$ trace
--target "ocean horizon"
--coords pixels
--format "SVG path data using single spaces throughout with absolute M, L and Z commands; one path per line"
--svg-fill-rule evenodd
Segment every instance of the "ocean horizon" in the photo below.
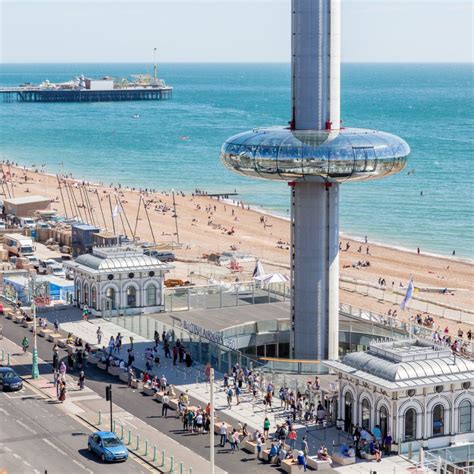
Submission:
M 162 63 L 157 71 L 174 89 L 172 101 L 77 103 L 3 103 L 0 97 L 0 158 L 29 166 L 46 164 L 45 172 L 70 172 L 79 179 L 161 190 L 177 189 L 190 192 L 197 188 L 214 192 L 238 192 L 244 202 L 287 217 L 289 206 L 289 190 L 285 183 L 272 183 L 240 177 L 225 169 L 219 159 L 220 145 L 231 135 L 259 126 L 286 125 L 290 117 L 290 65 L 282 63 Z M 397 175 L 380 181 L 344 184 L 341 190 L 341 231 L 349 235 L 362 236 L 389 245 L 449 256 L 455 249 L 456 257 L 474 259 L 473 177 L 474 121 L 472 113 L 472 63 L 343 63 L 342 68 L 342 114 L 344 125 L 378 129 L 399 135 L 409 143 L 412 151 L 406 170 Z M 39 83 L 46 79 L 52 82 L 66 81 L 81 74 L 97 77 L 107 75 L 119 78 L 141 73 L 152 73 L 152 65 L 139 63 L 18 64 L 0 64 L 0 86 L 15 86 L 25 82 Z

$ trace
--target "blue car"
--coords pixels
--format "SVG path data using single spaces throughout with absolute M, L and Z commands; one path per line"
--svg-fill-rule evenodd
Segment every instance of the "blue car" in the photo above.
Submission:
M 94 452 L 99 456 L 103 462 L 114 461 L 126 461 L 129 455 L 127 447 L 123 443 L 113 432 L 99 431 L 90 435 L 88 439 L 88 448 L 89 452 Z
M 23 381 L 16 373 L 12 368 L 8 367 L 0 367 L 0 387 L 5 391 L 15 391 L 23 389 Z

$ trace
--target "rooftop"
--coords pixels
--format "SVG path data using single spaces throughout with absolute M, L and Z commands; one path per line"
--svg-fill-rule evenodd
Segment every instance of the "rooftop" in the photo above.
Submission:
M 339 361 L 324 361 L 325 365 L 339 372 L 345 373 L 387 389 L 411 388 L 463 381 L 474 381 L 474 362 L 452 355 L 450 350 L 426 340 L 416 339 L 408 339 L 388 342 L 372 342 L 367 352 L 355 352 L 347 354 Z
M 8 198 L 4 199 L 4 203 L 7 203 L 15 205 L 28 204 L 42 202 L 46 202 L 44 201 L 50 202 L 51 200 L 50 198 L 43 196 L 35 195 L 31 195 L 33 196 L 26 196 L 14 198 Z

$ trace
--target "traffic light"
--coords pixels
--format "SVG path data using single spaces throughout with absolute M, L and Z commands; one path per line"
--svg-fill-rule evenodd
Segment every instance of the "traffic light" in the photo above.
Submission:
M 112 387 L 113 386 L 110 385 L 106 386 L 106 401 L 112 401 Z

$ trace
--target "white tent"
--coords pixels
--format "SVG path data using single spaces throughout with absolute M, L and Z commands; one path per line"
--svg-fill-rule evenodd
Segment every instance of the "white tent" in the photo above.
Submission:
M 252 275 L 253 279 L 257 279 L 258 280 L 265 275 L 265 273 L 262 265 L 259 259 L 256 260 L 256 265 L 255 267 Z
M 265 274 L 259 277 L 255 277 L 255 279 L 259 281 L 264 285 L 269 285 L 275 283 L 287 283 L 291 280 L 290 279 L 289 277 L 280 273 L 274 273 L 270 274 Z

